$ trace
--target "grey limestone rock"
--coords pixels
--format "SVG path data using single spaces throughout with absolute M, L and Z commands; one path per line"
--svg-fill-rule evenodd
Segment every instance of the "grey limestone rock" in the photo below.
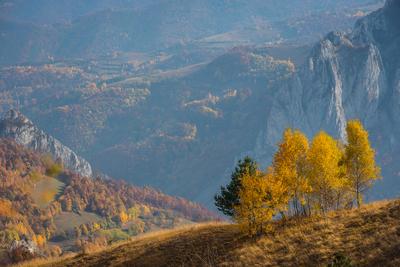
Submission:
M 0 121 L 0 137 L 13 139 L 18 143 L 36 151 L 43 153 L 49 153 L 56 159 L 60 160 L 65 167 L 83 176 L 92 176 L 92 169 L 90 164 L 86 160 L 79 156 L 69 148 L 61 143 L 60 141 L 44 132 L 33 124 L 29 119 L 19 112 L 15 110 L 9 110 Z

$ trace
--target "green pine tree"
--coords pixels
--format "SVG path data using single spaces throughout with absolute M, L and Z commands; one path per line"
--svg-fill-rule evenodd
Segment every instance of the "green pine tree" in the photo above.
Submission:
M 231 180 L 229 184 L 225 187 L 222 186 L 220 194 L 215 195 L 214 200 L 215 198 L 215 204 L 219 211 L 228 216 L 233 217 L 234 215 L 234 207 L 239 204 L 239 192 L 241 188 L 241 182 L 242 178 L 246 175 L 254 176 L 258 168 L 257 164 L 254 160 L 247 156 L 243 160 L 239 160 L 235 169 L 231 176 Z

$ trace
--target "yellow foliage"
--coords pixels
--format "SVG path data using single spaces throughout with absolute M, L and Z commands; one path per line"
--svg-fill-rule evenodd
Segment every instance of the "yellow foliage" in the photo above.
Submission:
M 19 213 L 14 210 L 12 206 L 12 203 L 8 200 L 4 199 L 0 199 L 0 216 L 8 217 L 13 218 L 19 215 Z
M 122 211 L 121 213 L 120 211 L 119 217 L 121 224 L 122 224 L 126 223 L 129 219 L 129 217 L 126 212 Z
M 93 231 L 93 232 L 98 230 L 101 229 L 101 225 L 98 223 L 94 222 L 92 227 Z
M 347 134 L 347 144 L 345 147 L 345 157 L 344 161 L 346 169 L 346 173 L 350 180 L 356 200 L 358 206 L 360 206 L 362 202 L 362 193 L 372 185 L 373 181 L 380 178 L 380 168 L 376 165 L 375 158 L 375 153 L 370 144 L 368 137 L 368 132 L 363 127 L 360 121 L 356 120 L 353 120 L 348 122 L 346 130 Z
M 33 170 L 29 175 L 31 180 L 32 180 L 33 183 L 36 183 L 40 181 L 43 177 L 41 173 L 36 170 Z
M 267 173 L 263 174 L 265 180 L 267 184 L 268 190 L 271 197 L 269 201 L 270 206 L 274 208 L 276 212 L 282 212 L 286 210 L 288 206 L 287 207 L 288 202 L 287 193 L 287 185 L 280 178 L 275 175 L 275 170 L 271 167 L 269 167 L 266 172 Z
M 243 177 L 241 183 L 241 189 L 239 193 L 239 204 L 235 208 L 235 219 L 241 225 L 242 229 L 251 235 L 255 235 L 264 232 L 267 228 L 268 223 L 277 211 L 284 215 L 283 211 L 289 210 L 288 215 L 310 215 L 315 212 L 324 214 L 329 211 L 349 206 L 354 202 L 354 192 L 358 207 L 361 202 L 362 192 L 371 186 L 373 180 L 380 178 L 380 170 L 375 161 L 375 151 L 371 148 L 368 138 L 368 134 L 359 121 L 350 121 L 347 126 L 348 144 L 344 146 L 338 141 L 323 131 L 317 134 L 313 139 L 310 148 L 306 136 L 299 131 L 288 129 L 284 132 L 282 140 L 279 145 L 278 150 L 274 156 L 272 165 L 264 175 L 258 171 L 256 175 Z
M 44 165 L 46 168 L 46 175 L 57 178 L 56 177 L 63 171 L 63 167 L 61 164 L 54 162 L 50 154 L 49 154 L 42 156 L 42 161 Z
M 53 164 L 46 169 L 46 174 L 51 177 L 56 177 L 54 178 L 58 177 L 58 176 L 63 170 L 63 168 L 61 164 L 53 163 L 55 164 Z
M 279 203 L 285 191 L 280 185 L 274 183 L 273 175 L 270 171 L 265 175 L 259 172 L 255 176 L 245 175 L 242 179 L 242 186 L 239 194 L 240 200 L 240 204 L 235 207 L 235 219 L 239 224 L 244 232 L 246 232 L 251 236 L 261 234 L 267 231 L 269 223 L 279 207 L 283 203 Z
M 38 247 L 44 247 L 44 246 L 46 243 L 46 239 L 43 235 L 37 234 L 39 235 L 34 235 L 33 237 L 33 241 L 36 243 Z
M 58 192 L 47 191 L 43 193 L 40 197 L 40 203 L 48 203 L 52 201 L 57 193 Z
M 324 132 L 320 132 L 313 139 L 311 146 L 307 155 L 308 171 L 309 182 L 312 188 L 312 192 L 309 205 L 320 212 L 324 213 L 332 208 L 336 208 L 340 203 L 340 199 L 337 198 L 341 196 L 340 192 L 344 191 L 349 181 L 342 175 L 343 173 L 339 165 L 343 155 L 343 152 L 336 140 Z
M 23 223 L 18 223 L 12 227 L 17 231 L 20 236 L 22 235 L 26 235 L 30 232 L 28 230 Z
M 285 185 L 287 192 L 287 203 L 290 199 L 293 204 L 289 207 L 293 208 L 293 213 L 298 216 L 301 212 L 301 207 L 305 204 L 306 200 L 305 195 L 311 191 L 310 187 L 307 180 L 305 166 L 306 156 L 308 149 L 308 139 L 304 134 L 297 130 L 293 131 L 290 129 L 286 129 L 281 142 L 278 147 L 278 150 L 273 159 L 273 165 L 275 180 Z

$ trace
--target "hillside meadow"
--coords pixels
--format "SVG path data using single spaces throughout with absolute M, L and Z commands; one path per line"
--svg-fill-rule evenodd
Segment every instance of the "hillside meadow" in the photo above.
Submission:
M 172 230 L 165 230 L 142 235 L 129 241 L 113 245 L 108 249 L 86 254 L 72 254 L 66 257 L 57 259 L 38 260 L 17 266 L 21 267 L 36 266 L 207 266 L 327 266 L 338 253 L 349 260 L 355 266 L 400 266 L 400 200 L 391 200 L 372 203 L 357 209 L 330 212 L 326 217 L 314 216 L 304 219 L 292 219 L 283 223 L 279 221 L 271 223 L 272 231 L 262 236 L 251 238 L 243 234 L 237 225 L 224 223 L 211 223 L 194 225 Z

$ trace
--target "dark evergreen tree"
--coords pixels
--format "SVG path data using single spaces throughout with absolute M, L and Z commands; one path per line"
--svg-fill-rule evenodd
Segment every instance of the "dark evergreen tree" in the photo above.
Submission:
M 220 211 L 226 215 L 232 217 L 234 216 L 234 207 L 239 204 L 239 193 L 241 186 L 241 180 L 243 176 L 247 174 L 252 176 L 256 174 L 258 167 L 257 163 L 252 159 L 250 157 L 246 156 L 243 160 L 239 160 L 235 169 L 231 176 L 231 181 L 226 187 L 222 186 L 220 194 L 215 195 L 214 200 L 215 198 L 215 204 L 219 211 Z

